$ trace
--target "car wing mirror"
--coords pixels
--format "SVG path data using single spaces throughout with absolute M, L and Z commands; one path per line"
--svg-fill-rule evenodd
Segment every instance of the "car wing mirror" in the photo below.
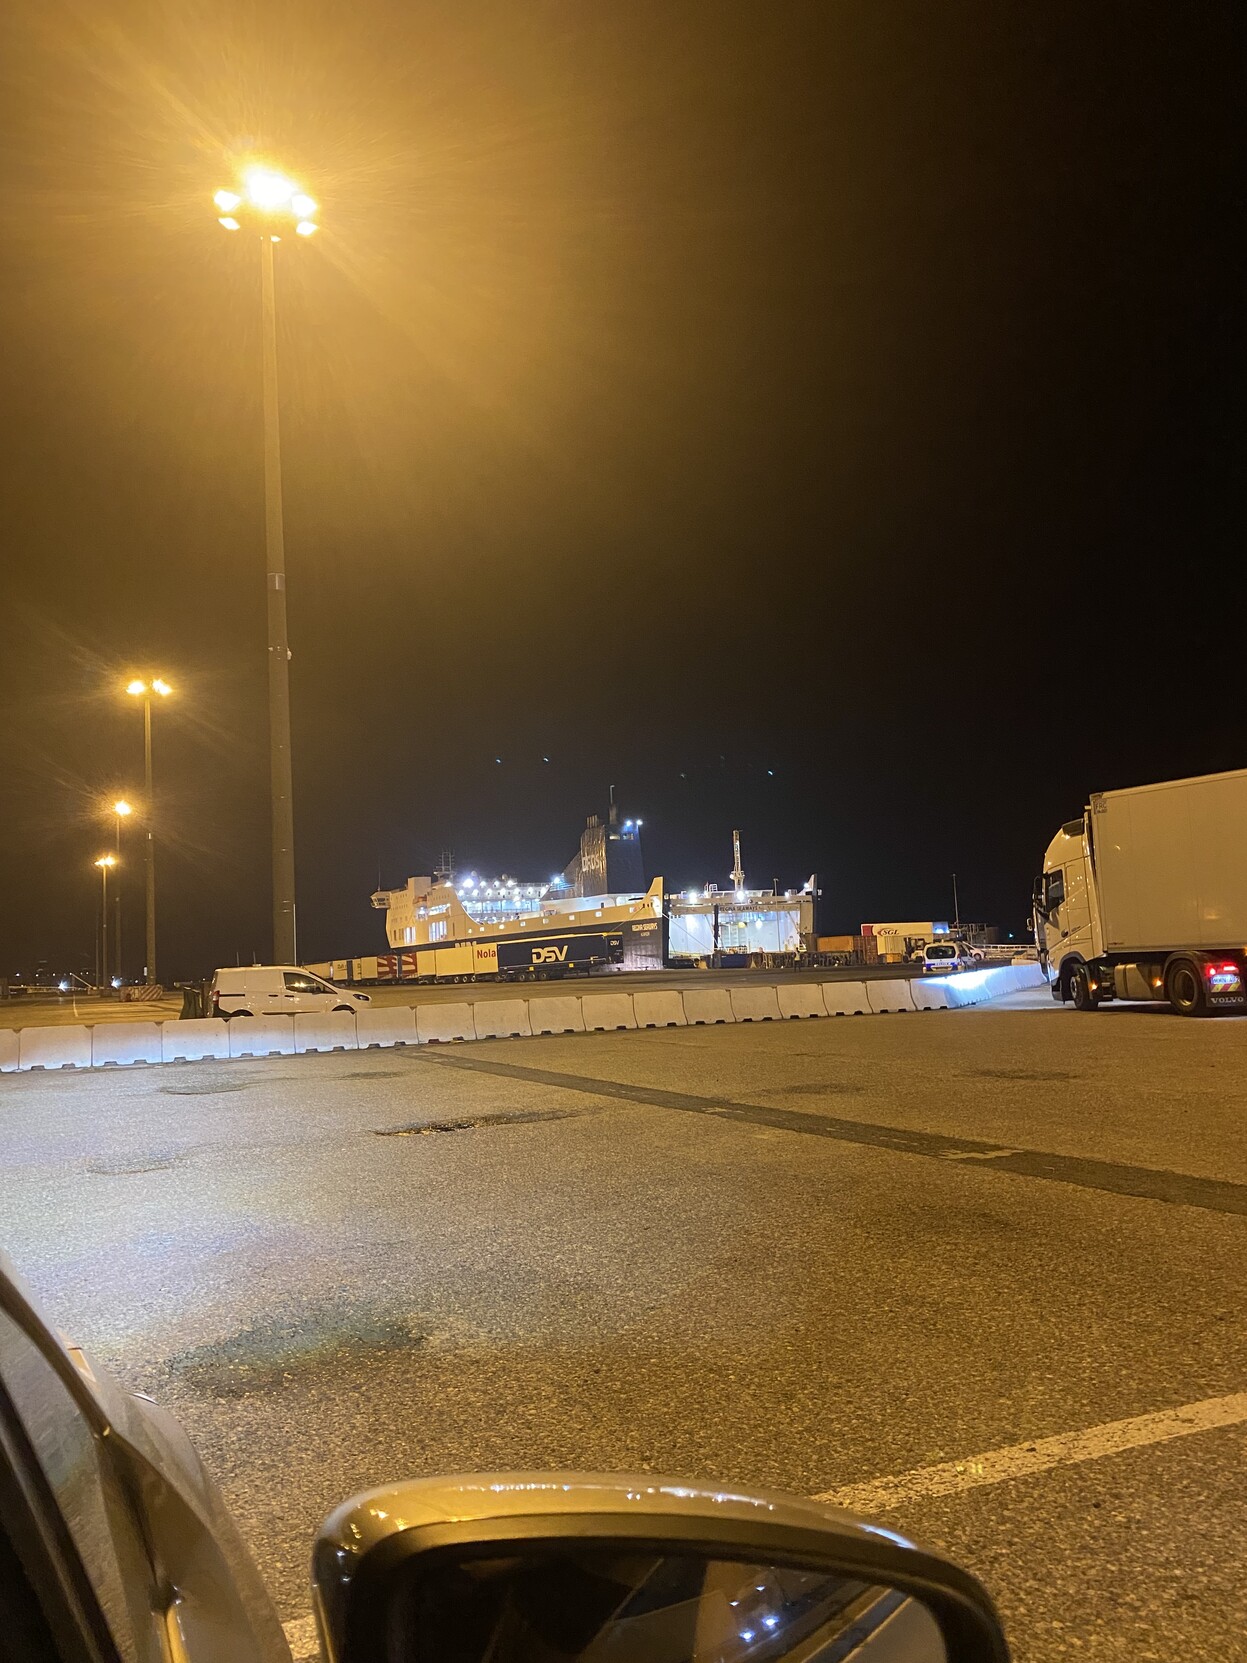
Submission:
M 906 1663 L 1008 1663 L 1008 1648 L 991 1600 L 976 1581 L 952 1562 L 883 1528 L 808 1500 L 642 1475 L 502 1474 L 415 1481 L 369 1492 L 341 1506 L 321 1527 L 312 1556 L 316 1616 L 327 1663 L 597 1663 Z

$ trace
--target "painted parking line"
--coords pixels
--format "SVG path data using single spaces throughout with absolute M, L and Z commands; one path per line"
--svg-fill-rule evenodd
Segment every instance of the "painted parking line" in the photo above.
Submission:
M 810 1499 L 869 1516 L 887 1513 L 924 1498 L 954 1494 L 1199 1433 L 1247 1423 L 1247 1391 L 1202 1400 L 1170 1409 L 1103 1424 L 1077 1432 L 1058 1434 L 1041 1440 L 999 1448 L 986 1453 L 823 1492 Z M 295 1663 L 318 1656 L 314 1619 L 309 1614 L 283 1624 Z
M 865 1514 L 887 1513 L 916 1500 L 961 1492 L 1176 1439 L 1185 1436 L 1247 1422 L 1247 1392 L 1240 1392 L 1034 1441 L 995 1449 L 986 1453 L 855 1484 L 818 1494 L 813 1499 Z

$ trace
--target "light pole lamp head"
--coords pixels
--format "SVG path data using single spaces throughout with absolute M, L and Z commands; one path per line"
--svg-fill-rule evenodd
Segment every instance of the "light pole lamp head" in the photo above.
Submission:
M 99 868 L 108 869 L 115 867 L 118 863 L 116 856 L 112 854 L 106 854 L 96 859 L 94 865 Z
M 127 684 L 125 690 L 128 695 L 139 697 L 144 697 L 154 693 L 162 697 L 167 696 L 173 692 L 172 686 L 163 677 L 157 676 L 147 681 L 136 677 Z
M 218 223 L 227 230 L 256 229 L 264 236 L 279 240 L 281 231 L 290 228 L 290 221 L 297 235 L 307 238 L 319 229 L 316 219 L 317 203 L 284 174 L 273 168 L 258 163 L 243 169 L 237 189 L 223 189 L 216 192 L 212 200 L 219 212 Z
M 133 805 L 125 799 L 116 801 L 113 805 L 113 811 L 120 819 L 129 816 L 133 811 Z

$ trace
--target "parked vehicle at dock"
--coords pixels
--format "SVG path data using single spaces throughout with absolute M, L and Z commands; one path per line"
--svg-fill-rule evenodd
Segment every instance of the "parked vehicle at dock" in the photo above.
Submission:
M 1095 794 L 1081 817 L 1066 823 L 1049 844 L 1033 896 L 1035 937 L 1041 963 L 1049 973 L 1054 998 L 1087 1012 L 1113 999 L 1167 1002 L 1178 1015 L 1200 1016 L 1247 1007 L 1247 769 Z

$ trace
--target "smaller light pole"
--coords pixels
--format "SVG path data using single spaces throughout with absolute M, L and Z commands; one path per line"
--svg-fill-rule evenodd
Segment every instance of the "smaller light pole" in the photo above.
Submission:
M 100 869 L 102 886 L 101 899 L 101 919 L 102 923 L 101 944 L 101 973 L 99 979 L 101 985 L 108 980 L 109 942 L 109 929 L 107 883 L 109 870 L 115 868 L 118 864 L 117 856 L 111 854 L 106 854 L 96 859 L 94 865 Z
M 128 695 L 142 698 L 144 711 L 145 800 L 145 822 L 146 958 L 144 978 L 147 983 L 156 983 L 155 878 L 153 823 L 151 708 L 152 696 L 167 697 L 173 690 L 170 684 L 160 676 L 149 679 L 133 678 L 125 688 Z
M 115 917 L 115 965 L 117 980 L 124 981 L 122 963 L 122 915 L 120 885 L 114 899 Z M 120 798 L 112 806 L 116 821 L 116 858 L 120 865 L 121 847 L 121 829 L 123 820 L 131 815 L 133 811 L 132 803 Z

